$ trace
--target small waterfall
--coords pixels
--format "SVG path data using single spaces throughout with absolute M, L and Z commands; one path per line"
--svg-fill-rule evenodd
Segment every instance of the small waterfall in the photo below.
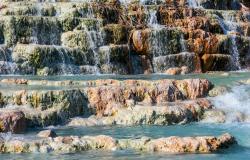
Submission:
M 103 46 L 98 49 L 102 51 L 101 52 L 105 53 L 104 54 L 103 57 L 104 55 L 103 59 L 104 57 L 104 63 L 108 65 L 110 65 L 110 55 L 111 49 L 110 51 L 110 46 Z
M 107 73 L 112 73 L 112 65 L 110 61 L 110 58 L 111 50 L 110 46 L 101 46 L 99 49 L 99 56 L 100 56 L 99 58 L 101 62 L 100 66 L 102 71 L 102 72 Z
M 14 74 L 16 72 L 17 68 L 16 64 L 13 63 L 10 53 L 11 51 L 7 49 L 5 45 L 0 45 L 0 73 L 3 74 Z
M 199 0 L 188 0 L 188 5 L 192 8 L 202 8 L 202 7 Z
M 102 35 L 99 34 L 101 33 L 95 30 L 88 30 L 86 27 L 85 30 L 87 34 L 88 39 L 90 46 L 90 48 L 93 52 L 94 56 L 95 67 L 100 68 L 98 67 L 99 63 L 99 59 L 98 50 L 100 43 L 102 43 L 101 40 L 102 42 Z M 100 72 L 98 71 L 97 71 L 98 73 Z M 101 41 L 99 41 L 100 39 Z
M 232 67 L 233 68 L 237 69 L 235 70 L 240 70 L 241 68 L 239 57 L 239 54 L 236 42 L 236 37 L 233 32 L 237 32 L 237 25 L 236 23 L 231 21 L 227 21 L 223 19 L 218 16 L 217 17 L 217 18 L 221 27 L 222 28 L 225 35 L 228 35 L 231 41 L 231 47 L 232 47 L 230 51 L 231 51 L 231 53 L 232 59 L 234 63 Z M 230 17 L 232 16 L 227 16 L 227 20 L 232 20 L 234 19 Z M 232 33 L 234 34 L 231 34 Z
M 234 67 L 238 70 L 241 70 L 241 67 L 239 58 L 239 54 L 236 42 L 236 36 L 235 35 L 231 35 L 230 37 L 232 44 L 232 48 L 231 53 L 233 60 L 234 63 L 236 63 L 232 66 Z
M 180 39 L 181 47 L 182 52 L 186 52 L 187 51 L 187 47 L 186 46 L 184 36 L 182 32 Z
M 223 95 L 218 96 L 211 99 L 216 109 L 218 109 L 224 111 L 226 114 L 226 121 L 228 122 L 232 122 L 239 121 L 239 119 L 243 119 L 246 118 L 250 123 L 250 85 L 243 85 L 239 86 L 236 86 L 231 89 L 231 91 Z
M 87 2 L 89 5 L 88 4 L 87 16 L 86 14 L 87 18 L 91 18 L 94 19 L 95 18 L 94 13 L 93 7 L 92 4 L 93 1 L 91 0 L 87 0 Z
M 37 11 L 36 15 L 38 16 L 42 16 L 42 4 L 40 3 L 36 3 L 35 5 L 36 13 Z
M 57 47 L 55 47 L 57 50 L 60 56 L 60 58 L 62 62 L 62 67 L 61 65 L 62 72 L 65 76 L 66 72 L 67 74 L 66 70 L 67 66 L 66 68 L 66 61 L 64 53 L 65 52 L 61 52 L 63 51 Z
M 161 31 L 164 27 L 165 26 L 160 26 L 158 23 L 156 13 L 158 12 L 154 10 L 150 10 L 148 12 L 149 14 L 149 18 L 147 24 L 151 29 L 152 27 L 150 42 L 151 40 L 151 51 L 152 55 L 157 56 L 162 56 L 164 53 L 164 49 L 162 43 L 164 42 L 161 39 Z
M 149 16 L 147 24 L 148 26 L 154 28 L 158 28 L 159 27 L 158 24 L 159 26 L 158 22 L 156 14 L 157 14 L 157 11 L 153 10 L 151 11 L 150 9 L 148 13 L 149 13 Z
M 96 74 L 100 73 L 99 67 L 100 63 L 100 61 L 98 53 L 99 47 L 104 45 L 104 35 L 101 29 L 101 21 L 96 18 L 95 17 L 92 5 L 91 3 L 88 7 L 88 11 L 86 15 L 88 19 L 95 19 L 97 21 L 96 26 L 92 27 L 88 26 L 85 24 L 82 26 L 84 30 L 87 34 L 87 36 L 89 43 L 90 46 L 89 46 L 92 51 L 94 55 L 95 68 L 97 68 L 96 73 Z
M 92 58 L 89 60 L 95 64 L 88 64 L 80 66 L 80 70 L 84 73 L 95 74 L 99 74 L 100 72 L 100 58 L 99 51 L 101 46 L 104 46 L 104 38 L 105 36 L 103 31 L 102 30 L 102 21 L 96 17 L 95 12 L 93 5 L 94 0 L 85 0 L 83 1 L 87 3 L 87 8 L 85 9 L 86 8 L 79 10 L 79 12 L 81 17 L 86 19 L 86 21 L 90 20 L 91 22 L 93 21 L 94 23 L 86 23 L 84 22 L 79 25 L 76 29 L 78 29 L 82 30 L 86 33 L 87 37 L 86 36 L 87 40 L 88 44 L 87 43 L 88 49 L 86 52 L 92 52 L 90 53 L 94 56 L 92 57 L 87 57 L 83 59 L 87 59 Z M 67 11 L 60 11 L 63 13 L 67 13 Z M 63 54 L 60 55 L 63 56 Z M 62 66 L 65 67 L 65 66 L 66 65 Z
M 7 142 L 13 139 L 12 133 L 10 132 L 6 132 L 8 133 L 0 133 L 0 139 L 4 141 L 5 142 Z

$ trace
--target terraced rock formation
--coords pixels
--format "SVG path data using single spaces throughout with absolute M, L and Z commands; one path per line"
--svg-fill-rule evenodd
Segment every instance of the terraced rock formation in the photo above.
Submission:
M 57 1 L 53 2 L 21 1 L 16 2 L 1 0 L 0 13 L 1 18 L 0 23 L 0 74 L 36 74 L 40 75 L 71 74 L 106 73 L 127 74 L 168 73 L 167 69 L 186 67 L 186 71 L 181 73 L 216 71 L 223 71 L 245 69 L 249 68 L 249 52 L 250 48 L 249 37 L 250 33 L 249 28 L 250 17 L 249 2 L 233 0 L 220 1 L 210 0 L 159 0 L 151 1 L 147 0 L 141 1 L 135 0 L 77 1 Z M 181 72 L 171 72 L 176 74 Z
M 0 95 L 1 112 L 12 113 L 14 116 L 16 111 L 25 113 L 26 123 L 28 127 L 35 127 L 62 124 L 69 121 L 69 119 L 78 116 L 83 116 L 88 117 L 92 115 L 98 119 L 105 121 L 104 125 L 122 124 L 126 125 L 155 124 L 166 125 L 171 124 L 186 123 L 199 120 L 204 111 L 212 106 L 209 101 L 204 98 L 212 87 L 212 85 L 209 81 L 200 79 L 189 79 L 185 80 L 163 80 L 155 81 L 129 80 L 125 81 L 111 80 L 107 80 L 85 81 L 85 87 L 74 89 L 74 84 L 69 85 L 69 89 L 51 90 L 42 89 L 38 90 L 1 90 Z M 9 131 L 2 129 L 14 123 L 4 123 L 10 116 L 5 115 L 5 119 L 0 117 L 0 123 L 6 124 L 1 126 L 0 130 Z M 2 80 L 2 83 L 13 83 L 24 82 L 24 80 Z M 22 85 L 32 84 L 32 80 L 31 80 Z M 43 83 L 44 88 L 47 83 Z M 75 123 L 71 121 L 71 126 Z

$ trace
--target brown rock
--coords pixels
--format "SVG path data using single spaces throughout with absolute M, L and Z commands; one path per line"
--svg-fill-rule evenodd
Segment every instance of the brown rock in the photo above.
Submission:
M 56 131 L 55 133 L 53 130 L 43 130 L 45 131 L 41 131 L 36 135 L 39 137 L 45 138 L 50 137 L 57 137 Z
M 177 153 L 193 152 L 194 153 L 205 153 L 217 151 L 219 149 L 225 148 L 232 144 L 236 143 L 235 138 L 232 136 L 228 134 L 224 134 L 224 135 L 217 137 L 182 137 L 184 138 L 178 137 L 174 137 L 162 138 L 151 141 L 148 145 L 149 146 L 149 150 L 157 151 L 158 152 Z
M 0 132 L 5 132 L 20 133 L 24 132 L 26 129 L 26 121 L 24 113 L 21 111 L 1 111 L 0 114 Z
M 2 79 L 1 81 L 2 83 L 15 84 L 23 84 L 27 85 L 28 81 L 27 79 Z
M 135 50 L 139 53 L 143 54 L 147 54 L 148 46 L 148 40 L 147 42 L 148 34 L 150 33 L 147 33 L 151 30 L 137 30 L 135 31 L 134 31 L 132 35 L 132 39 Z
M 41 152 L 45 153 L 49 152 L 62 153 L 72 153 L 91 150 L 103 150 L 110 151 L 119 149 L 124 150 L 130 149 L 137 151 L 155 152 L 174 153 L 209 153 L 217 151 L 221 149 L 226 148 L 236 143 L 237 143 L 234 137 L 228 134 L 225 134 L 218 137 L 209 136 L 195 137 L 169 137 L 156 139 L 152 139 L 147 137 L 143 137 L 139 139 L 115 139 L 109 136 L 99 135 L 101 136 L 83 136 L 85 137 L 71 136 L 63 137 L 49 138 L 41 140 L 30 140 L 29 142 L 22 140 L 14 140 L 3 142 L 1 147 L 5 149 L 0 150 L 0 153 L 26 153 Z
M 231 69 L 232 59 L 230 55 L 218 54 L 206 54 L 202 56 L 203 71 L 220 71 L 229 70 Z
M 149 82 L 151 81 L 133 80 L 128 80 L 118 83 L 113 83 L 113 85 L 109 85 L 96 87 L 90 87 L 86 89 L 87 96 L 90 106 L 96 114 L 103 115 L 111 115 L 116 112 L 117 108 L 129 106 L 126 104 L 127 100 L 133 100 L 134 103 L 155 104 L 161 104 L 165 102 L 172 102 L 180 100 L 201 98 L 207 95 L 209 90 L 212 88 L 212 84 L 209 81 L 200 79 L 188 79 L 186 80 L 163 80 L 155 81 Z M 101 83 L 106 84 L 104 79 L 104 81 L 99 81 L 99 86 Z M 110 80 L 107 81 L 110 83 Z
M 182 70 L 181 68 L 176 67 L 174 68 L 170 68 L 164 72 L 167 74 L 172 75 L 177 75 L 181 74 Z

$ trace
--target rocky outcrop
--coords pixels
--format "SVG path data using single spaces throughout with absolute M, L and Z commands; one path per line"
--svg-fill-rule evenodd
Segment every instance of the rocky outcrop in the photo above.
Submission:
M 55 133 L 53 130 L 43 130 L 45 131 L 41 131 L 36 135 L 39 137 L 44 138 L 53 137 L 51 138 L 57 137 L 56 131 Z
M 115 83 L 111 85 L 96 87 L 91 87 L 86 90 L 87 95 L 89 103 L 92 109 L 99 115 L 111 115 L 117 108 L 129 106 L 128 102 L 141 103 L 150 105 L 163 104 L 166 102 L 174 102 L 180 100 L 185 100 L 192 99 L 201 98 L 207 95 L 208 91 L 210 90 L 212 86 L 210 82 L 206 80 L 202 80 L 196 79 L 194 80 L 190 79 L 188 80 L 164 80 L 156 81 L 148 82 L 150 81 L 131 80 L 127 80 L 120 83 Z M 104 81 L 99 83 L 103 85 L 110 81 Z
M 215 97 L 226 93 L 231 90 L 230 89 L 230 88 L 225 86 L 218 86 L 214 87 L 211 91 L 210 89 L 209 94 L 210 97 Z
M 40 81 L 20 79 L 4 79 L 0 82 L 11 86 L 20 85 L 31 87 L 33 85 L 38 86 L 42 84 L 43 88 L 50 87 L 54 85 L 59 87 L 65 87 L 65 90 L 60 89 L 56 90 L 22 90 L 18 91 L 12 90 L 2 90 L 0 96 L 2 111 L 10 107 L 20 110 L 24 113 L 29 127 L 38 126 L 44 126 L 60 124 L 64 123 L 71 118 L 78 116 L 89 116 L 94 115 L 98 117 L 107 117 L 107 124 L 121 123 L 128 124 L 166 124 L 185 123 L 198 120 L 204 109 L 211 108 L 211 104 L 205 99 L 197 99 L 206 97 L 212 85 L 208 80 L 204 79 L 166 80 L 149 81 L 139 80 L 123 80 L 125 81 L 111 80 L 79 81 L 67 81 L 63 82 L 59 81 Z M 183 103 L 179 101 L 184 101 Z
M 214 110 L 209 110 L 205 111 L 202 117 L 202 122 L 209 123 L 225 123 L 227 118 L 226 117 L 226 113 L 221 110 L 220 110 L 212 109 Z
M 1 104 L 3 108 L 0 110 L 8 110 L 8 108 L 13 108 L 16 110 L 21 110 L 25 115 L 26 121 L 28 127 L 55 125 L 64 122 L 71 117 L 82 115 L 87 111 L 83 109 L 87 106 L 87 102 L 86 98 L 81 91 L 76 89 L 77 90 L 57 90 L 59 91 L 53 90 L 49 91 L 43 90 L 25 90 L 10 92 L 12 91 L 1 91 Z
M 81 118 L 79 117 L 71 119 L 68 125 L 71 126 L 96 126 L 119 125 L 129 126 L 138 125 L 165 125 L 184 124 L 200 120 L 204 112 L 212 108 L 211 104 L 208 100 L 204 99 L 199 99 L 195 101 L 188 101 L 173 103 L 168 103 L 164 105 L 160 106 L 161 105 L 155 106 L 146 106 L 130 104 L 129 108 L 125 108 L 113 110 L 112 115 L 103 117 L 93 116 L 86 118 Z
M 22 133 L 26 131 L 26 121 L 24 113 L 20 111 L 8 110 L 0 110 L 0 132 L 7 132 L 18 133 Z
M 31 141 L 13 140 L 5 142 L 3 141 L 0 142 L 1 146 L 0 153 L 22 153 L 39 152 L 46 153 L 50 152 L 63 153 L 73 153 L 82 151 L 93 150 L 106 150 L 110 151 L 119 150 L 131 149 L 139 151 L 152 152 L 175 153 L 208 153 L 217 151 L 224 148 L 227 148 L 236 143 L 236 141 L 234 137 L 228 134 L 225 134 L 218 137 L 207 136 L 201 137 L 169 137 L 156 139 L 152 139 L 148 137 L 143 137 L 139 139 L 115 139 L 111 137 L 102 135 L 98 136 L 88 136 L 80 137 L 74 136 L 50 138 L 46 138 L 42 140 Z

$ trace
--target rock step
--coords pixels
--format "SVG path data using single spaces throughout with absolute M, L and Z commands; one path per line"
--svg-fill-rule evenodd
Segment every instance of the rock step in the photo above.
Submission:
M 44 126 L 60 124 L 60 123 L 65 122 L 70 118 L 77 116 L 90 115 L 92 114 L 102 116 L 112 116 L 117 110 L 129 107 L 133 108 L 133 104 L 143 104 L 147 106 L 155 106 L 170 102 L 176 102 L 178 112 L 178 101 L 187 100 L 194 100 L 190 107 L 195 106 L 198 108 L 206 108 L 207 101 L 202 101 L 197 104 L 195 100 L 198 98 L 202 98 L 207 95 L 212 86 L 210 82 L 204 79 L 188 79 L 186 80 L 163 80 L 155 81 L 129 80 L 122 81 L 114 80 L 101 80 L 82 82 L 68 82 L 58 83 L 58 85 L 65 85 L 69 84 L 69 87 L 76 85 L 78 89 L 52 90 L 24 90 L 20 91 L 10 90 L 2 90 L 0 94 L 1 106 L 2 110 L 7 110 L 12 108 L 23 111 L 27 119 L 28 126 Z M 17 84 L 27 85 L 26 84 L 40 85 L 33 81 L 17 80 L 3 80 L 2 83 Z M 43 88 L 47 85 L 55 84 L 57 82 L 49 83 L 42 82 Z M 185 107 L 180 106 L 187 113 L 183 115 L 190 116 L 190 111 L 185 110 Z M 187 118 L 180 113 L 180 118 Z M 198 111 L 201 115 L 203 109 Z M 197 120 L 197 118 L 192 118 L 192 120 Z M 185 104 L 182 106 L 190 106 Z
M 83 51 L 80 47 L 78 42 L 78 46 L 74 46 L 77 48 L 72 48 L 59 46 L 49 45 L 39 45 L 31 44 L 27 45 L 23 44 L 18 44 L 13 50 L 12 56 L 13 62 L 18 63 L 28 64 L 27 68 L 32 67 L 34 70 L 38 68 L 37 72 L 39 72 L 39 69 L 46 67 L 53 69 L 57 64 L 66 65 L 75 65 L 75 67 L 79 66 L 78 71 L 80 73 L 89 73 L 91 69 L 86 66 L 95 66 L 100 68 L 100 73 L 122 73 L 122 69 L 126 74 L 129 70 L 128 66 L 129 60 L 129 51 L 127 45 L 118 45 L 102 46 L 95 52 L 99 52 L 98 53 L 97 57 L 94 57 L 93 51 L 89 49 L 87 51 Z M 53 70 L 49 71 L 53 73 Z M 23 65 L 23 70 L 25 67 Z M 95 72 L 95 68 L 93 71 Z
M 93 150 L 105 150 L 110 151 L 131 149 L 137 151 L 151 152 L 174 153 L 208 153 L 215 152 L 221 149 L 227 148 L 236 143 L 237 143 L 234 137 L 227 133 L 217 137 L 210 136 L 196 137 L 166 137 L 157 139 L 153 139 L 148 137 L 142 137 L 138 139 L 115 139 L 109 136 L 102 135 L 96 136 L 85 136 L 81 137 L 75 136 L 66 136 L 64 137 L 60 136 L 53 138 L 44 138 L 41 140 L 11 140 L 7 141 L 1 140 L 1 148 L 0 153 L 35 153 L 39 152 L 46 153 L 50 152 L 61 153 L 73 153 L 82 151 Z
M 128 102 L 128 108 L 124 108 L 118 109 L 110 116 L 98 117 L 93 115 L 88 118 L 82 118 L 78 117 L 76 118 L 72 118 L 68 124 L 68 126 L 76 126 L 80 127 L 87 126 L 105 126 L 120 125 L 124 126 L 145 125 L 165 125 L 184 124 L 192 122 L 201 120 L 203 114 L 205 110 L 209 110 L 212 109 L 212 105 L 208 100 L 204 99 L 198 99 L 193 101 L 185 101 L 174 103 L 169 102 L 164 105 L 156 105 L 152 106 L 143 104 L 144 103 L 135 105 L 133 101 L 130 101 L 130 105 Z

